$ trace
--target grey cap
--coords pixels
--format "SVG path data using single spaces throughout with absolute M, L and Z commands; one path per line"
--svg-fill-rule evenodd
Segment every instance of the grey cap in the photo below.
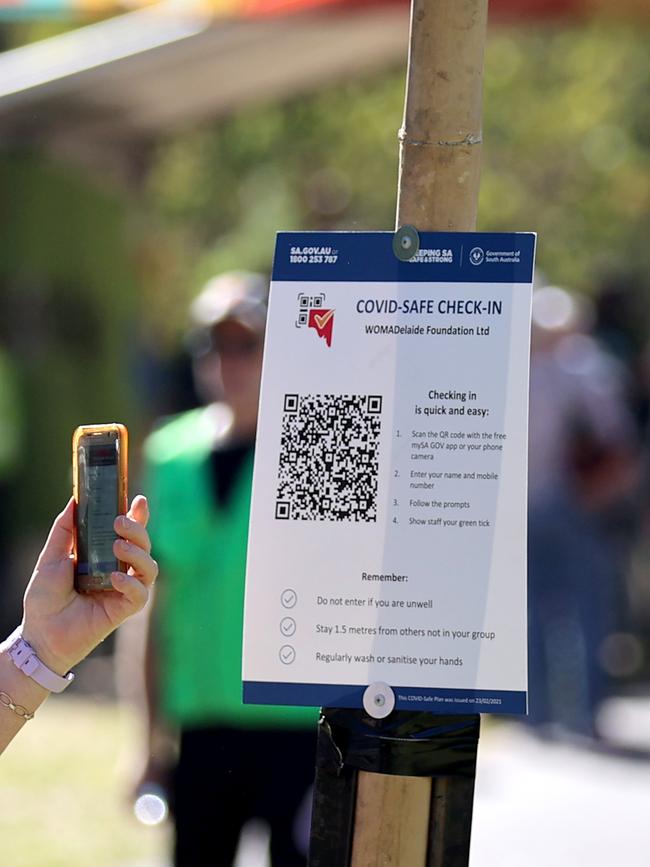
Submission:
M 211 279 L 192 303 L 190 307 L 190 315 L 193 323 L 200 328 L 209 329 L 226 320 L 233 320 L 258 333 L 262 333 L 265 329 L 268 299 L 268 281 L 263 275 L 251 272 L 232 271 Z

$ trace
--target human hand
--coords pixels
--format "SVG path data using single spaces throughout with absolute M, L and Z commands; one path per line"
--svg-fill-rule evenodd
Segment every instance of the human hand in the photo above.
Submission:
M 114 528 L 119 537 L 112 546 L 116 557 L 129 566 L 127 573 L 113 572 L 111 578 L 114 590 L 79 594 L 74 588 L 74 566 L 72 557 L 74 501 L 70 501 L 55 520 L 25 593 L 22 635 L 32 646 L 41 660 L 58 674 L 65 674 L 126 619 L 144 608 L 158 572 L 157 564 L 150 556 L 150 540 L 145 528 L 149 516 L 147 499 L 139 494 L 134 499 L 127 515 L 116 517 Z

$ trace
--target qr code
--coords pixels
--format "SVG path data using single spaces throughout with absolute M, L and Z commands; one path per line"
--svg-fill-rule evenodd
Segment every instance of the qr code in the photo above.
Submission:
M 275 515 L 276 519 L 350 521 L 372 522 L 377 520 L 378 454 L 381 421 L 382 397 L 378 395 L 312 395 L 285 394 L 284 402 Z

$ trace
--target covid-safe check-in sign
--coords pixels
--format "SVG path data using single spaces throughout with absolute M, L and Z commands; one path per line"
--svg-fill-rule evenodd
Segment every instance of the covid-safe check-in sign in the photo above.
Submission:
M 270 303 L 255 464 L 247 574 L 243 673 L 245 702 L 360 707 L 369 696 L 382 706 L 438 712 L 526 712 L 526 464 L 530 315 L 535 236 L 531 234 L 421 234 L 419 252 L 407 262 L 393 253 L 393 233 L 288 233 L 278 235 Z

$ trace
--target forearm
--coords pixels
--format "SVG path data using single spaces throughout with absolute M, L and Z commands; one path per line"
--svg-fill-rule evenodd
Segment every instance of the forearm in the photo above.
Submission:
M 129 567 L 127 572 L 112 572 L 113 591 L 96 594 L 79 594 L 74 589 L 72 554 L 74 535 L 74 501 L 72 497 L 54 522 L 30 580 L 24 599 L 21 631 L 0 643 L 0 754 L 46 698 L 49 690 L 60 692 L 74 679 L 69 670 L 127 618 L 143 609 L 157 574 L 157 565 L 150 555 L 150 541 L 145 528 L 148 518 L 147 499 L 139 495 L 133 501 L 127 515 L 117 516 L 114 526 L 116 537 L 112 552 Z M 10 649 L 19 667 L 15 665 L 9 653 Z
M 18 714 L 7 705 L 9 701 L 30 714 L 34 713 L 49 695 L 48 691 L 22 672 L 15 666 L 8 653 L 9 641 L 3 641 L 0 645 L 0 698 L 0 754 L 26 723 L 25 717 Z

